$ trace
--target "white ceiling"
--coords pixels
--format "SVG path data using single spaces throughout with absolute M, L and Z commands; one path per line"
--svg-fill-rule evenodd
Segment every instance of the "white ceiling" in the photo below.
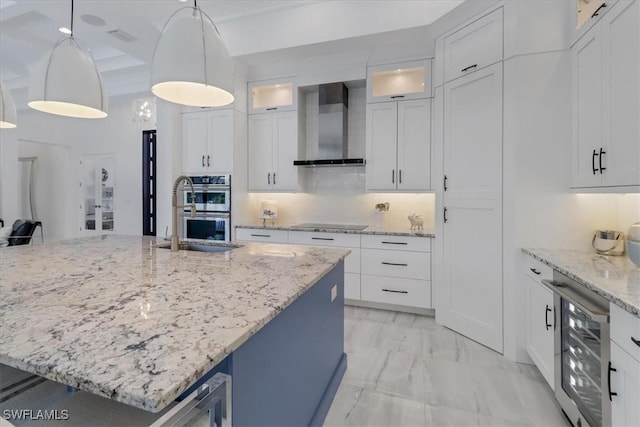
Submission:
M 371 55 L 372 49 L 397 46 L 424 39 L 429 25 L 461 4 L 464 0 L 199 0 L 198 4 L 216 23 L 230 54 L 249 67 L 294 60 L 307 60 L 324 55 L 348 55 L 350 51 L 360 50 L 363 55 Z M 153 49 L 162 27 L 170 15 L 181 7 L 194 4 L 190 1 L 185 3 L 174 0 L 75 0 L 74 36 L 91 50 L 110 95 L 147 91 Z M 63 35 L 57 31 L 60 26 L 70 26 L 70 0 L 0 0 L 0 78 L 19 100 L 25 93 L 31 72 L 36 64 Z M 102 27 L 83 22 L 82 15 L 95 15 L 106 22 Z M 122 41 L 108 32 L 116 29 L 123 31 L 135 39 L 129 42 Z

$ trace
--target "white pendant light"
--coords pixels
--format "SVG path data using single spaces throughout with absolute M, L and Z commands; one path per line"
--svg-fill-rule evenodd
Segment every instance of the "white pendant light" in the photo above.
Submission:
M 107 116 L 108 101 L 101 78 L 91 54 L 81 47 L 73 35 L 73 0 L 71 0 L 71 35 L 57 42 L 50 53 L 44 57 L 34 71 L 28 93 L 28 106 L 40 111 L 63 116 L 81 118 L 103 118 Z
M 157 42 L 153 56 L 151 90 L 157 97 L 182 105 L 205 107 L 215 107 L 227 105 L 234 101 L 233 90 L 233 63 L 227 52 L 219 33 L 212 20 L 194 1 L 194 6 L 181 8 L 168 19 Z M 190 11 L 177 18 L 178 13 L 186 10 Z
M 16 108 L 14 100 L 10 91 L 5 89 L 0 81 L 0 129 L 17 128 L 17 119 Z

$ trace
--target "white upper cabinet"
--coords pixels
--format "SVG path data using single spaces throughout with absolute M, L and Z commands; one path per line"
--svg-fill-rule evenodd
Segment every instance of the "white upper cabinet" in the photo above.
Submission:
M 248 104 L 249 114 L 261 113 L 275 111 L 297 110 L 297 86 L 293 78 L 284 78 L 282 79 L 253 82 L 248 83 Z
M 574 41 L 578 39 L 583 35 L 605 15 L 618 0 L 573 0 L 576 6 L 575 13 L 576 20 L 575 23 L 575 29 L 573 37 Z
M 234 113 L 233 109 L 223 109 L 221 110 L 212 110 L 184 113 L 182 117 L 183 125 L 183 172 L 188 173 L 233 173 L 233 167 Z
M 431 60 L 422 60 L 399 63 L 389 64 L 367 68 L 367 103 L 394 100 L 402 100 L 426 98 L 431 98 Z
M 293 161 L 297 159 L 298 149 L 298 111 L 286 111 L 281 112 L 249 115 L 248 120 L 248 186 L 250 191 L 298 191 L 298 168 L 293 165 Z
M 503 10 L 500 8 L 444 38 L 444 81 L 447 82 L 464 75 L 481 69 L 502 60 L 503 56 Z
M 371 191 L 387 191 L 391 190 L 418 191 L 430 190 L 431 185 L 430 181 L 431 149 L 430 139 L 431 127 L 431 99 L 426 99 L 367 104 L 366 131 L 366 190 Z
M 640 185 L 640 94 L 640 2 L 620 0 L 571 48 L 573 75 L 573 119 L 572 184 L 573 188 L 624 187 Z

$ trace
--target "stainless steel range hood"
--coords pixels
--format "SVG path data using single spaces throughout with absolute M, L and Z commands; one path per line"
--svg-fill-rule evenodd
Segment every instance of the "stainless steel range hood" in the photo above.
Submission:
M 319 86 L 318 145 L 318 154 L 317 158 L 306 160 L 294 160 L 294 166 L 324 166 L 347 165 L 355 166 L 364 165 L 364 158 L 348 158 L 348 90 L 344 83 L 333 83 Z

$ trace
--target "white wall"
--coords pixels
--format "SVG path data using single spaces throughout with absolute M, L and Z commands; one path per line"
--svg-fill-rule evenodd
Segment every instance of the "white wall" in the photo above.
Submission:
M 18 128 L 14 129 L 4 129 L 0 130 L 0 216 L 5 222 L 5 226 L 11 225 L 20 216 L 19 205 L 19 189 L 17 185 L 19 177 L 18 152 Z

